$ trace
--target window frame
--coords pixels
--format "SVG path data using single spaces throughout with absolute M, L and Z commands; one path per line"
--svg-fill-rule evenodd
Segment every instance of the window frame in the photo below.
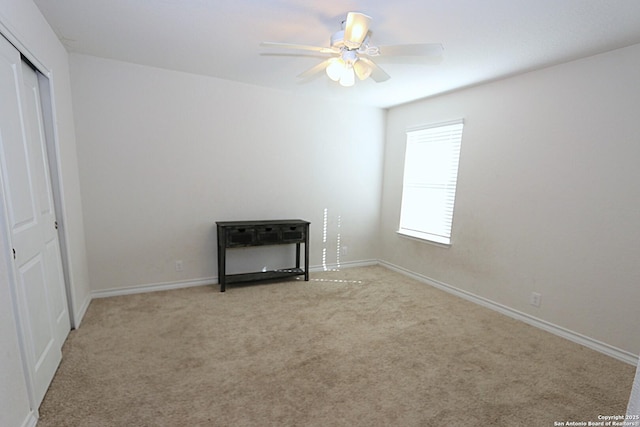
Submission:
M 449 121 L 434 123 L 410 128 L 406 130 L 405 156 L 403 170 L 402 191 L 399 222 L 397 233 L 401 236 L 445 247 L 450 247 L 452 243 L 452 233 L 461 148 L 464 126 L 464 118 Z M 439 156 L 449 162 L 449 166 L 438 174 L 422 173 L 407 169 L 412 163 L 414 168 L 416 164 L 408 156 L 416 154 L 416 145 L 421 143 L 445 143 L 449 145 L 438 152 L 436 146 L 430 149 L 431 153 L 424 153 Z M 436 216 L 437 221 L 433 221 L 425 227 L 423 218 L 417 221 L 421 223 L 420 228 L 416 228 L 416 215 L 408 214 L 406 210 L 419 199 L 415 197 L 408 198 L 409 190 L 414 193 L 432 193 L 432 200 L 441 199 L 439 204 L 440 210 Z M 438 129 L 445 132 L 445 137 L 441 137 L 432 131 Z M 425 175 L 432 175 L 428 179 Z

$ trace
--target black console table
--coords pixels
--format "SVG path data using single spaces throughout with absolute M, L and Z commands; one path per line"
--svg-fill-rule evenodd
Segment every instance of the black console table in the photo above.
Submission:
M 235 221 L 225 221 L 217 222 L 218 275 L 220 287 L 220 291 L 224 293 L 227 283 L 233 283 L 280 278 L 303 275 L 305 281 L 309 281 L 309 253 L 308 234 L 310 222 L 303 220 L 296 219 L 292 220 Z M 276 270 L 226 275 L 226 250 L 230 248 L 273 245 L 280 245 L 283 244 L 296 244 L 296 258 L 295 267 Z M 300 266 L 300 244 L 304 244 L 304 270 Z

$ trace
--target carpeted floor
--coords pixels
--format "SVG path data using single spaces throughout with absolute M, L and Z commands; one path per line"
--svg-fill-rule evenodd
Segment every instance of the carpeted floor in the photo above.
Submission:
M 219 293 L 217 285 L 93 300 L 79 330 L 72 331 L 64 347 L 62 363 L 40 409 L 39 427 L 58 426 L 528 426 L 554 426 L 554 422 L 597 421 L 599 415 L 624 414 L 635 371 L 634 367 L 453 296 L 379 266 L 311 274 L 311 280 L 229 287 L 226 293 Z

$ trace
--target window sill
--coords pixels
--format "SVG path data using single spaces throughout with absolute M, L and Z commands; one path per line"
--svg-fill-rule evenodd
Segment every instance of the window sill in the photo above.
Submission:
M 425 243 L 443 248 L 450 248 L 452 245 L 449 243 L 440 242 L 416 235 L 411 234 L 405 231 L 397 230 L 396 234 L 403 238 L 417 241 L 423 243 Z

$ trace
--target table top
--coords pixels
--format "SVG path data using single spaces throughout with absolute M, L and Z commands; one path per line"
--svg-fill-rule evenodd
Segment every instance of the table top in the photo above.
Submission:
M 305 220 L 297 219 L 280 219 L 278 220 L 256 220 L 234 221 L 217 221 L 216 224 L 223 227 L 248 227 L 252 226 L 275 225 L 307 225 L 311 223 Z

